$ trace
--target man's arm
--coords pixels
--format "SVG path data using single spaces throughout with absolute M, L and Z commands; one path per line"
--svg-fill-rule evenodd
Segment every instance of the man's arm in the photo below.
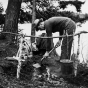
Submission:
M 52 43 L 51 45 L 52 41 L 51 43 L 52 39 L 51 38 L 47 38 L 46 42 L 47 40 L 46 44 L 47 42 L 46 47 L 46 53 L 44 54 L 44 58 L 45 57 L 49 56 L 49 52 L 52 48 Z M 47 36 L 48 37 L 52 37 L 52 28 L 48 22 L 46 22 L 45 27 L 46 32 Z
M 51 38 L 47 38 L 47 42 L 46 49 L 46 53 L 44 54 L 44 58 L 45 57 L 49 56 L 49 52 L 52 48 L 52 41 L 51 43 L 52 39 Z M 47 37 L 51 37 L 52 36 L 52 32 L 47 31 L 49 32 L 47 32 L 46 30 L 47 36 Z

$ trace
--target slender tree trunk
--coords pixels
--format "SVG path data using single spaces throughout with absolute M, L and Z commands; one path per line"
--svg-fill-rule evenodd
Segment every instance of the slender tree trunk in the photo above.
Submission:
M 17 33 L 18 31 L 18 19 L 21 5 L 22 0 L 9 0 L 8 3 L 7 9 L 6 13 L 5 22 L 4 30 L 2 31 L 6 32 L 10 32 Z M 7 39 L 11 44 L 12 40 L 13 42 L 15 38 L 15 35 L 5 34 Z
M 35 37 L 35 29 L 33 23 L 36 18 L 36 10 L 35 12 L 36 6 L 36 0 L 33 0 L 33 9 L 32 20 L 32 24 L 31 35 L 34 35 Z M 35 42 L 35 38 L 31 38 L 31 41 L 32 43 Z

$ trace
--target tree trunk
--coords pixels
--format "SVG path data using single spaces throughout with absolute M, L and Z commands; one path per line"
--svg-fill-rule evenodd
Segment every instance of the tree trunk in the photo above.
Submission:
M 8 32 L 17 33 L 18 31 L 18 19 L 21 5 L 22 0 L 9 0 L 8 3 L 6 14 L 5 21 L 5 25 L 3 30 L 4 32 Z M 6 35 L 6 39 L 11 43 L 11 42 L 15 41 L 15 35 L 5 34 Z
M 35 29 L 33 23 L 36 18 L 36 11 L 35 10 L 36 6 L 36 2 L 35 1 L 37 0 L 33 0 L 33 7 L 32 20 L 32 24 L 31 35 L 34 35 L 35 37 Z M 31 41 L 32 43 L 35 42 L 35 38 L 31 37 Z

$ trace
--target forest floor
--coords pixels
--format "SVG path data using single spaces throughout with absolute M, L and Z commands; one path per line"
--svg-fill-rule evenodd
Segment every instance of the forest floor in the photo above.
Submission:
M 50 82 L 43 79 L 40 79 L 32 80 L 33 74 L 33 69 L 30 62 L 28 62 L 24 65 L 23 65 L 21 70 L 20 79 L 17 79 L 16 76 L 16 68 L 17 62 L 15 61 L 9 61 L 5 59 L 8 56 L 12 56 L 16 55 L 17 50 L 15 46 L 13 47 L 9 46 L 11 47 L 7 47 L 6 50 L 0 51 L 0 88 L 88 88 L 88 68 L 85 66 L 84 66 L 81 64 L 78 65 L 78 73 L 76 77 L 75 77 L 72 75 L 68 75 L 60 78 L 54 79 L 51 80 L 54 82 Z

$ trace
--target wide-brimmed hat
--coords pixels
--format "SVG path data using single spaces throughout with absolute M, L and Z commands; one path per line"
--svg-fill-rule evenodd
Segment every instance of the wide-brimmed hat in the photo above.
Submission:
M 37 29 L 41 21 L 42 23 L 43 19 L 41 17 L 40 19 L 36 19 L 34 22 L 34 25 L 36 28 Z

